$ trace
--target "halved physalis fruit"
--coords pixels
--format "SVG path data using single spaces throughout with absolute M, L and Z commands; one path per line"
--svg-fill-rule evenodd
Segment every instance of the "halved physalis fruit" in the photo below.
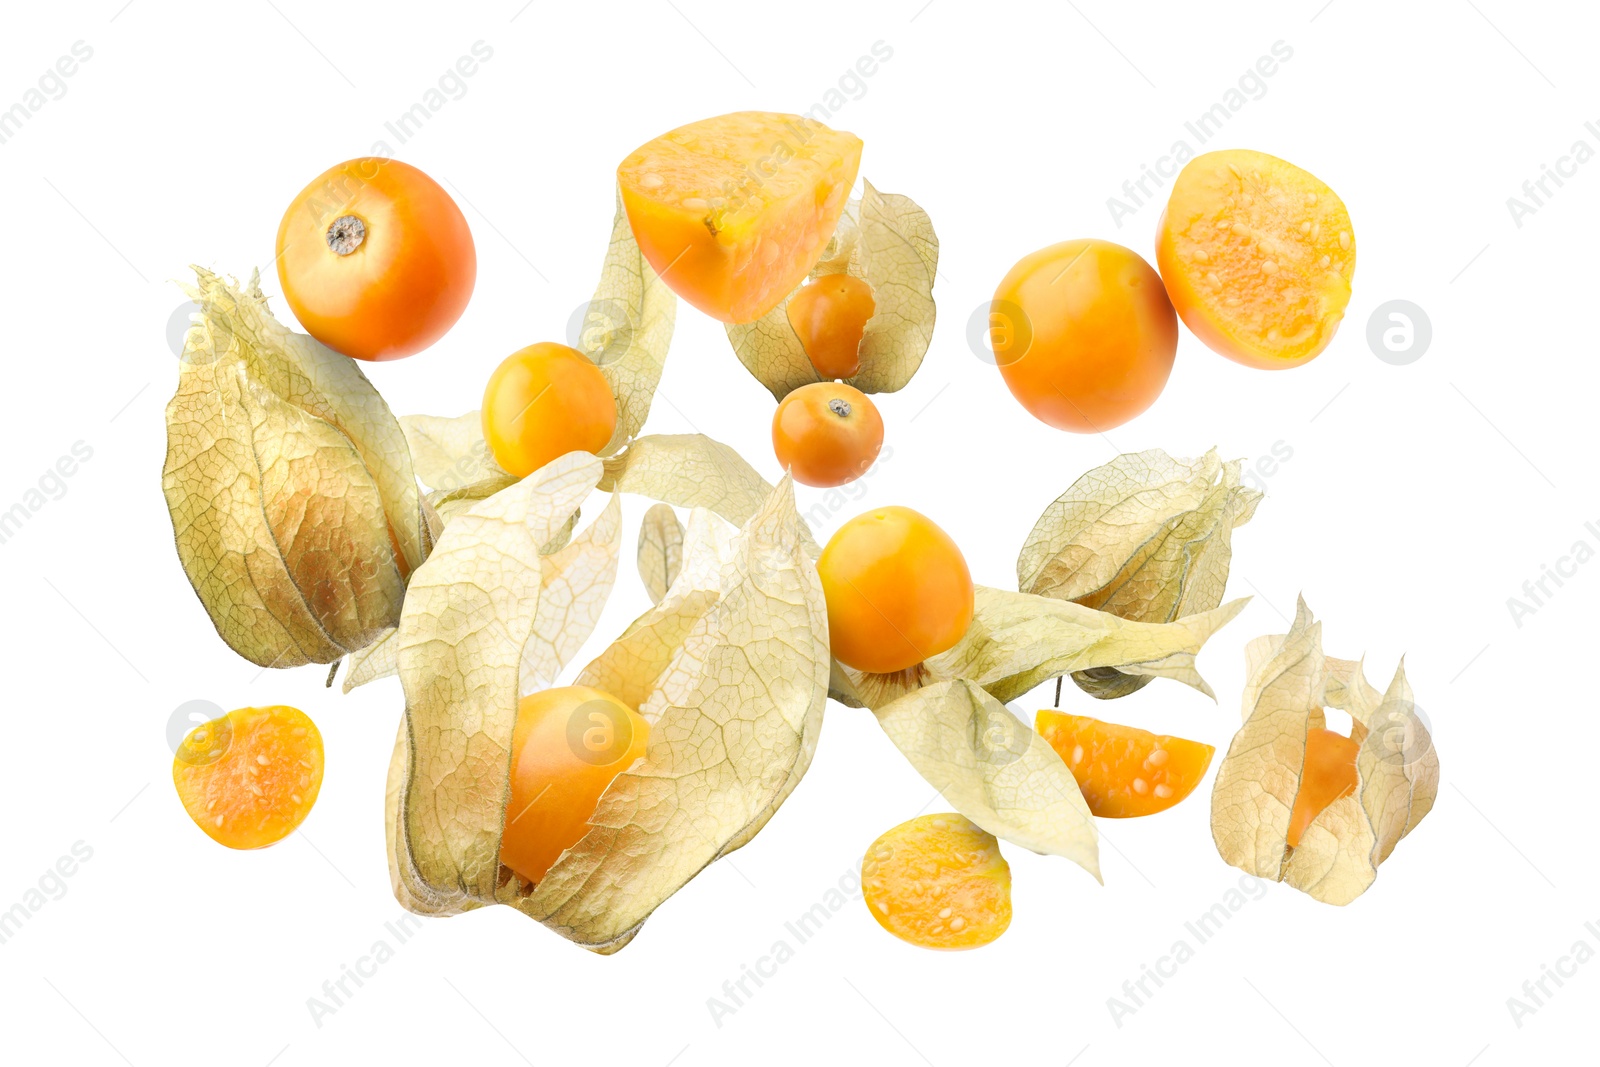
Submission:
M 1244 365 L 1266 369 L 1292 367 L 1309 361 L 1330 344 L 1349 302 L 1356 255 L 1352 223 L 1341 199 L 1317 177 L 1277 157 L 1247 149 L 1205 153 L 1191 160 L 1178 175 L 1158 229 L 1157 264 L 1173 306 L 1188 328 L 1212 349 Z
M 919 816 L 890 830 L 874 841 L 862 863 L 863 897 L 878 924 L 900 939 L 922 947 L 942 949 L 974 948 L 994 941 L 1008 928 L 1012 914 L 1010 866 L 1000 853 L 997 839 L 959 814 L 947 813 Z
M 323 777 L 324 753 L 321 735 L 309 716 L 289 706 L 239 709 L 192 729 L 180 745 L 173 762 L 173 778 L 179 797 L 190 817 L 211 839 L 233 849 L 254 849 L 274 844 L 295 830 L 312 810 Z
M 739 112 L 691 123 L 644 144 L 629 155 L 617 169 L 621 197 L 637 243 L 655 273 L 680 297 L 722 322 L 747 323 L 766 315 L 807 276 L 832 236 L 857 175 L 862 142 L 852 134 L 836 131 L 803 116 L 765 112 Z
M 1168 735 L 1158 735 L 1141 729 L 1046 709 L 1036 713 L 1036 729 L 1063 759 L 1077 781 L 1093 816 L 1119 818 L 1145 816 L 1166 810 L 1187 797 L 1202 780 L 1215 751 L 1213 746 Z
M 1287 837 L 1287 845 L 1291 848 L 1298 846 L 1303 833 L 1315 818 L 1334 801 L 1355 792 L 1359 782 L 1356 760 L 1361 746 L 1351 738 L 1326 729 L 1313 727 L 1307 731 L 1304 763 L 1299 788 L 1293 805 Z

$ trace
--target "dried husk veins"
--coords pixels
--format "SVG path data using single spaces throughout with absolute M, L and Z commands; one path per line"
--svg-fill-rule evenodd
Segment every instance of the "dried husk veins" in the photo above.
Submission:
M 162 479 L 181 563 L 220 635 L 239 654 L 263 667 L 329 663 L 372 642 L 398 620 L 407 580 L 431 545 L 404 435 L 386 405 L 353 361 L 281 325 L 270 314 L 256 278 L 243 290 L 197 267 L 198 286 L 188 292 L 201 307 L 203 322 L 188 334 L 176 393 L 167 408 L 168 447 Z
M 928 215 L 906 196 L 880 192 L 864 180 L 862 198 L 850 202 L 810 278 L 845 272 L 869 283 L 876 306 L 858 349 L 860 368 L 847 382 L 866 393 L 892 392 L 904 387 L 919 367 L 931 341 L 936 313 L 931 291 L 937 271 L 938 242 Z M 726 332 L 741 362 L 780 400 L 795 388 L 821 380 L 788 320 L 787 308 L 792 292 L 773 311 L 752 323 L 726 325 Z
M 1241 486 L 1239 461 L 1220 462 L 1215 449 L 1194 460 L 1175 459 L 1159 449 L 1121 456 L 1085 474 L 1045 510 L 1030 534 L 1018 558 L 1019 589 L 1096 608 L 1133 621 L 1166 622 L 1213 609 L 1221 603 L 1230 566 L 1232 529 L 1250 520 L 1262 494 Z M 1074 680 L 1082 689 L 1104 700 L 1140 689 L 1148 679 L 1104 668 L 1074 673 Z
M 979 586 L 975 590 L 974 619 L 959 644 L 907 671 L 890 674 L 868 674 L 846 667 L 837 668 L 833 696 L 848 704 L 878 708 L 922 686 L 963 678 L 977 684 L 1002 703 L 1015 699 L 1051 678 L 1075 671 L 1109 666 L 1131 675 L 1173 678 L 1210 695 L 1214 695 L 1194 667 L 1195 656 L 1207 640 L 1245 606 L 1248 597 L 1216 609 L 1163 624 L 1133 622 L 1070 602 Z
M 567 540 L 579 516 L 576 510 L 561 526 L 555 538 L 541 548 L 541 595 L 534 623 L 534 633 L 524 650 L 522 689 L 523 694 L 552 685 L 556 675 L 592 632 L 615 580 L 620 529 L 620 502 L 614 495 L 599 517 L 576 538 Z M 343 684 L 344 693 L 370 682 L 399 674 L 397 629 L 390 628 L 369 646 L 350 654 Z
M 1219 769 L 1212 796 L 1212 834 L 1225 861 L 1256 876 L 1288 883 L 1323 903 L 1348 904 L 1375 881 L 1378 867 L 1430 810 L 1438 789 L 1439 762 L 1426 727 L 1419 716 L 1402 665 L 1382 696 L 1365 681 L 1359 664 L 1323 656 L 1320 629 L 1302 600 L 1289 634 L 1254 639 L 1247 648 L 1248 679 L 1244 694 L 1245 719 Z M 1289 821 L 1302 774 L 1307 729 L 1324 726 L 1323 707 L 1341 708 L 1353 717 L 1352 739 L 1358 742 L 1356 792 L 1336 800 L 1314 818 L 1293 850 L 1286 845 Z
M 908 761 L 957 811 L 995 836 L 1042 854 L 1063 856 L 1074 861 L 1100 880 L 1096 826 L 1075 779 L 1059 756 L 1044 739 L 974 682 L 957 679 L 914 690 L 875 711 L 879 724 Z
M 433 912 L 459 911 L 467 900 L 492 900 L 498 879 L 500 830 L 509 791 L 510 737 L 516 718 L 523 651 L 532 634 L 542 588 L 542 558 L 539 551 L 599 480 L 602 466 L 597 458 L 573 452 L 455 518 L 446 528 L 428 562 L 414 574 L 399 627 L 397 658 L 405 694 L 410 764 L 403 791 L 403 844 L 416 880 L 407 888 Z
M 671 506 L 663 503 L 656 503 L 649 508 L 641 524 L 636 552 L 636 566 L 652 603 L 659 603 L 673 583 L 682 564 L 684 537 L 683 527 Z
M 617 405 L 617 421 L 611 441 L 600 452 L 607 457 L 630 443 L 644 425 L 660 379 L 674 329 L 677 298 L 651 268 L 637 245 L 618 190 L 612 232 L 599 283 L 585 315 L 576 347 L 598 365 L 610 385 Z
M 559 860 L 529 897 L 517 899 L 518 907 L 577 942 L 602 951 L 631 937 L 650 912 L 707 864 L 750 841 L 792 791 L 810 764 L 821 726 L 829 661 L 821 581 L 798 535 L 791 484 L 785 479 L 734 541 L 730 569 L 719 600 L 694 627 L 641 712 L 653 725 L 645 758 L 618 777 L 600 801 L 588 834 Z
M 458 630 L 418 644 L 433 651 L 409 669 L 402 651 L 402 676 L 407 679 L 409 735 L 398 758 L 407 767 L 396 793 L 393 873 L 399 899 L 428 914 L 452 913 L 491 902 L 509 903 L 596 952 L 614 951 L 628 941 L 648 914 L 707 863 L 749 840 L 790 792 L 810 762 L 821 720 L 828 662 L 820 581 L 797 536 L 792 494 L 787 482 L 774 491 L 733 544 L 727 572 L 718 574 L 714 602 L 694 620 L 642 705 L 654 724 L 646 757 L 612 783 L 591 821 L 594 828 L 533 889 L 498 866 L 498 847 L 509 780 L 509 741 L 516 705 L 516 676 L 505 648 L 526 636 L 514 623 L 525 616 L 536 565 L 496 577 L 490 594 L 469 579 L 450 603 L 451 615 L 480 619 L 476 631 Z M 503 510 L 514 488 L 467 513 L 448 528 L 435 558 L 450 560 L 472 546 L 468 523 L 485 521 L 479 509 Z M 705 581 L 704 552 L 686 554 L 684 568 L 662 605 Z M 521 534 L 521 559 L 540 530 Z M 690 547 L 698 543 L 692 516 Z

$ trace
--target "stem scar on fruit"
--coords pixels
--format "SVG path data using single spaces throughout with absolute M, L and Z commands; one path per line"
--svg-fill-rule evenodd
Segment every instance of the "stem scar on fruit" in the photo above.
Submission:
M 801 484 L 821 488 L 837 487 L 860 478 L 872 465 L 881 451 L 884 433 L 882 418 L 869 397 L 843 382 L 823 382 L 804 385 L 784 398 L 773 417 L 772 431 L 773 449 L 780 463 Z
M 344 256 L 351 254 L 364 242 L 366 235 L 365 223 L 356 215 L 343 215 L 330 224 L 326 233 L 326 240 L 329 248 L 339 255 Z

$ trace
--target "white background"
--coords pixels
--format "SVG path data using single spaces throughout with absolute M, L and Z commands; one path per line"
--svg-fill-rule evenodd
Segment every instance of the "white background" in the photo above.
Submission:
M 1597 149 L 1592 12 L 1514 2 L 1015 5 L 653 2 L 607 11 L 597 4 L 343 5 L 295 0 L 179 4 L 105 1 L 12 8 L 0 44 L 0 107 L 10 106 L 80 39 L 94 54 L 0 151 L 7 382 L 0 511 L 19 501 L 78 440 L 94 454 L 0 551 L 0 596 L 8 611 L 0 911 L 19 901 L 80 840 L 93 855 L 0 951 L 0 1045 L 8 1062 L 267 1065 L 356 1062 L 1112 1064 L 1137 1061 L 1480 1065 L 1564 1062 L 1590 1048 L 1600 962 L 1586 964 L 1518 1027 L 1505 1002 L 1582 940 L 1600 950 L 1590 753 L 1600 740 L 1590 686 L 1600 563 L 1587 563 L 1518 627 L 1505 602 L 1582 539 L 1600 548 L 1594 469 L 1596 161 L 1516 226 L 1505 201 L 1582 138 Z M 922 371 L 902 393 L 880 398 L 893 455 L 819 534 L 868 506 L 902 502 L 934 516 L 962 545 L 979 582 L 1014 587 L 1015 553 L 1040 510 L 1080 474 L 1123 450 L 1260 457 L 1287 446 L 1255 520 L 1238 532 L 1230 594 L 1256 598 L 1199 660 L 1220 702 L 1166 681 L 1110 706 L 1068 690 L 1067 706 L 1225 746 L 1236 725 L 1245 640 L 1283 628 L 1303 590 L 1335 655 L 1365 656 L 1380 687 L 1403 655 L 1443 759 L 1439 805 L 1355 904 L 1338 910 L 1273 884 L 1202 946 L 1184 928 L 1240 882 L 1214 851 L 1207 825 L 1209 786 L 1161 817 L 1105 824 L 1104 888 L 1071 863 L 1012 850 L 1016 920 L 982 951 L 937 955 L 897 942 L 854 900 L 719 1027 L 706 1006 L 845 873 L 880 832 L 937 802 L 865 713 L 831 705 L 812 771 L 759 839 L 684 888 L 618 956 L 593 957 L 505 907 L 423 924 L 320 1028 L 306 1006 L 400 916 L 384 871 L 383 782 L 402 698 L 392 679 L 343 698 L 317 668 L 262 673 L 220 643 L 179 568 L 161 495 L 162 411 L 178 370 L 163 334 L 190 262 L 238 275 L 269 266 L 280 212 L 313 175 L 382 141 L 456 193 L 478 241 L 478 289 L 461 323 L 428 353 L 368 370 L 397 413 L 470 411 L 492 366 L 522 344 L 563 337 L 569 315 L 591 293 L 610 228 L 614 165 L 643 140 L 689 120 L 739 109 L 807 110 L 880 40 L 894 52 L 831 122 L 864 137 L 863 176 L 926 207 L 941 237 L 938 328 Z M 1150 412 L 1102 437 L 1064 435 L 1028 417 L 964 340 L 968 316 L 1021 254 L 1067 237 L 1104 236 L 1150 254 L 1159 204 L 1114 224 L 1105 203 L 1280 40 L 1294 52 L 1208 147 L 1256 147 L 1307 167 L 1341 193 L 1361 252 L 1346 329 L 1310 366 L 1276 374 L 1239 367 L 1184 335 L 1169 387 Z M 186 700 L 301 706 L 328 742 L 322 798 L 299 834 L 256 854 L 218 849 L 187 820 L 170 783 L 169 714 Z M 734 445 L 771 479 L 770 396 L 735 361 L 719 325 L 684 306 L 649 431 L 701 431 Z M 1433 346 L 1409 367 L 1379 362 L 1363 337 L 1372 309 L 1400 297 L 1427 310 Z M 404 146 L 383 130 L 480 39 L 494 57 Z M 1106 1003 L 1182 938 L 1196 955 L 1119 1027 Z M 629 560 L 643 501 L 629 499 L 623 573 L 589 653 L 647 604 Z

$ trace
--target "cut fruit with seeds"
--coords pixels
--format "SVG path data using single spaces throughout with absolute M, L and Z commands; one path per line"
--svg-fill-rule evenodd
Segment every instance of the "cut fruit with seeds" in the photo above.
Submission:
M 1036 729 L 1065 761 L 1075 777 L 1093 816 L 1119 818 L 1153 814 L 1174 806 L 1201 782 L 1214 752 L 1214 747 L 1197 742 L 1047 709 L 1037 713 Z

